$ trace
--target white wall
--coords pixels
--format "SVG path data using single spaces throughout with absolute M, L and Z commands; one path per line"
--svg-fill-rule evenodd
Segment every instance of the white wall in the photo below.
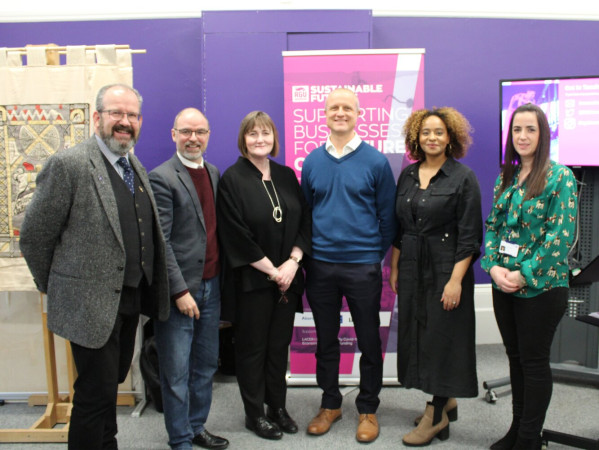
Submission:
M 458 0 L 450 4 L 445 0 L 430 0 L 426 2 L 400 2 L 388 0 L 371 0 L 365 8 L 363 0 L 334 1 L 308 0 L 257 0 L 250 2 L 235 0 L 225 0 L 218 2 L 200 2 L 196 0 L 181 0 L 177 2 L 153 2 L 135 0 L 124 2 L 120 0 L 105 0 L 101 2 L 83 2 L 79 0 L 49 1 L 45 0 L 15 1 L 3 0 L 0 9 L 0 22 L 29 22 L 38 21 L 148 18 L 199 17 L 202 11 L 219 10 L 271 10 L 316 9 L 371 9 L 375 16 L 421 16 L 466 17 L 520 18 L 575 20 L 599 20 L 599 3 L 587 0 L 573 0 L 561 2 L 506 0 L 499 2 L 482 2 L 478 0 Z
M 476 325 L 476 344 L 498 344 L 502 343 L 501 337 L 495 319 L 492 300 L 492 289 L 491 284 L 479 284 L 475 286 L 475 303 Z
M 46 364 L 44 350 L 44 340 L 42 326 L 40 296 L 37 292 L 0 292 L 0 399 L 21 401 L 26 400 L 32 394 L 47 394 Z M 65 341 L 58 336 L 54 336 L 58 385 L 59 392 L 64 394 L 69 392 Z M 136 370 L 132 380 L 131 376 L 119 387 L 122 391 L 129 392 L 133 389 L 132 385 L 139 386 L 140 373 Z

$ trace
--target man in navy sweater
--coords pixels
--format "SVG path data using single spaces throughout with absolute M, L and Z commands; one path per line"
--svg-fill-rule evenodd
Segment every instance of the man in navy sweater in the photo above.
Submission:
M 382 350 L 379 332 L 380 320 L 379 315 L 382 284 L 381 262 L 395 235 L 396 229 L 394 209 L 395 183 L 388 159 L 373 147 L 362 141 L 354 130 L 360 109 L 358 99 L 353 91 L 341 88 L 330 92 L 325 104 L 325 112 L 330 134 L 325 144 L 311 152 L 304 161 L 301 180 L 301 187 L 312 210 L 313 230 L 313 242 L 312 257 L 307 264 L 306 294 L 314 317 L 318 341 L 316 354 L 317 364 L 317 382 L 323 392 L 319 413 L 308 425 L 308 434 L 321 435 L 327 432 L 333 423 L 341 418 L 342 397 L 339 388 L 340 347 L 338 337 L 340 326 L 341 299 L 345 296 L 351 313 L 360 352 L 360 392 L 355 401 L 360 417 L 356 438 L 359 442 L 372 442 L 378 437 L 379 428 L 375 413 L 380 402 L 378 397 L 382 384 Z

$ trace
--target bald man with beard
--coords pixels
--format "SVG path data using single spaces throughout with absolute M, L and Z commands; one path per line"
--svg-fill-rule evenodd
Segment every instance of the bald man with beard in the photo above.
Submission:
M 203 113 L 194 108 L 186 108 L 176 116 L 171 133 L 176 146 L 176 154 L 149 174 L 155 195 L 166 243 L 171 304 L 169 321 L 155 323 L 155 333 L 158 352 L 165 421 L 171 449 L 191 449 L 193 444 L 210 449 L 226 449 L 229 440 L 210 434 L 205 427 L 212 400 L 212 380 L 217 367 L 219 348 L 220 297 L 220 258 L 216 230 L 215 196 L 220 175 L 217 168 L 203 159 L 210 136 L 209 123 Z

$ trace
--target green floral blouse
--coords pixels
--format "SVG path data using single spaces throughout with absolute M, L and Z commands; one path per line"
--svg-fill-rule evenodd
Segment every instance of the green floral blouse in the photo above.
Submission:
M 502 180 L 502 174 L 497 178 L 494 190 L 494 205 L 486 222 L 485 255 L 481 261 L 481 267 L 488 273 L 493 266 L 499 265 L 510 270 L 519 270 L 526 281 L 526 286 L 513 295 L 530 298 L 556 287 L 568 287 L 569 271 L 567 256 L 575 235 L 577 208 L 577 189 L 576 180 L 571 170 L 567 167 L 551 162 L 547 172 L 547 183 L 545 189 L 538 197 L 524 200 L 526 183 L 519 187 L 517 182 L 520 169 L 515 174 L 513 184 L 499 195 L 499 190 Z M 518 255 L 514 257 L 498 251 L 502 240 L 519 245 Z

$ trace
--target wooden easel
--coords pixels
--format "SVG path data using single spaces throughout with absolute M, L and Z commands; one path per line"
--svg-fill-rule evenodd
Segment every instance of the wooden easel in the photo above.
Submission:
M 0 429 L 0 442 L 67 442 L 70 416 L 72 405 L 66 398 L 64 402 L 59 398 L 56 365 L 54 334 L 47 327 L 47 313 L 43 310 L 44 294 L 40 294 L 40 300 L 42 320 L 42 331 L 44 343 L 44 351 L 46 370 L 46 376 L 48 388 L 48 402 L 44 413 L 29 429 Z M 69 383 L 72 397 L 72 382 L 74 378 L 72 362 L 69 366 Z M 67 341 L 67 359 L 73 361 L 70 352 L 70 345 Z M 64 426 L 55 428 L 58 424 L 64 424 Z
M 77 376 L 76 369 L 73 362 L 70 343 L 66 341 L 66 351 L 69 388 L 69 395 L 61 398 L 58 391 L 58 386 L 54 334 L 47 328 L 47 313 L 44 307 L 44 294 L 40 294 L 40 299 L 42 322 L 42 330 L 44 345 L 44 352 L 48 393 L 47 397 L 36 395 L 30 397 L 29 402 L 30 406 L 47 404 L 46 409 L 42 415 L 30 428 L 20 429 L 0 429 L 0 442 L 68 442 L 69 423 L 71 414 L 73 393 L 73 383 Z M 118 394 L 117 405 L 135 406 L 135 396 L 132 394 Z

